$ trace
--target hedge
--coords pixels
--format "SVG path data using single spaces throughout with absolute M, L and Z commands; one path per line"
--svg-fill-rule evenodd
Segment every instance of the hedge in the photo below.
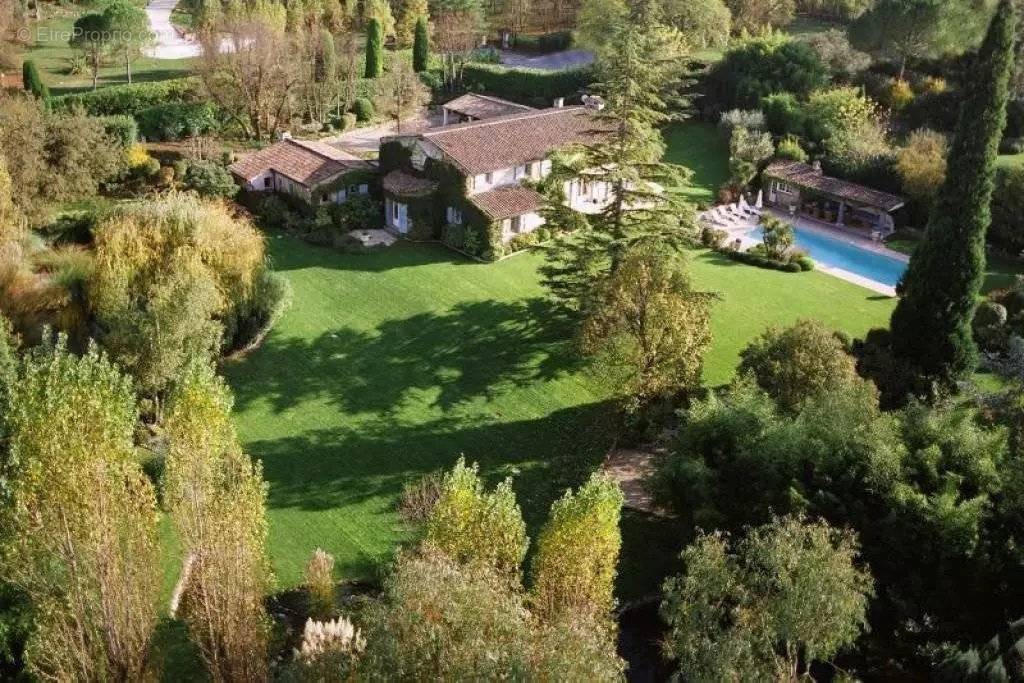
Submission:
M 536 69 L 508 67 L 498 64 L 470 63 L 464 68 L 463 81 L 468 90 L 490 93 L 511 100 L 541 106 L 550 106 L 554 98 L 574 96 L 584 90 L 594 82 L 595 78 L 594 70 L 589 67 L 558 71 L 548 71 Z
M 573 44 L 573 36 L 572 31 L 565 30 L 533 35 L 520 34 L 515 37 L 514 44 L 517 49 L 542 53 L 547 53 L 568 50 Z
M 149 107 L 139 112 L 136 116 L 141 134 L 150 140 L 164 141 L 177 140 L 190 136 L 214 133 L 221 127 L 216 107 L 212 103 L 202 102 L 170 102 Z
M 55 111 L 81 107 L 90 115 L 99 116 L 121 114 L 135 116 L 145 109 L 155 106 L 169 103 L 194 101 L 199 99 L 200 84 L 197 78 L 183 78 L 155 82 L 151 82 L 110 86 L 93 91 L 63 95 L 50 98 Z
M 780 261 L 762 256 L 755 253 L 732 250 L 723 250 L 721 252 L 731 259 L 746 264 L 768 269 L 786 272 L 798 272 L 813 269 L 813 262 L 808 259 L 809 267 L 796 261 Z

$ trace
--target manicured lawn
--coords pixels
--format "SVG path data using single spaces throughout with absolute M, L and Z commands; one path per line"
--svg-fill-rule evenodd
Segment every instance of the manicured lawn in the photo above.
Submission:
M 696 286 L 718 293 L 722 299 L 714 306 L 712 318 L 713 346 L 706 359 L 705 382 L 715 385 L 727 382 L 733 377 L 740 350 L 755 336 L 768 327 L 788 325 L 801 318 L 815 318 L 836 329 L 857 337 L 873 327 L 886 327 L 896 299 L 883 296 L 820 272 L 788 273 L 757 268 L 735 262 L 713 252 L 696 252 L 691 257 L 691 268 Z
M 712 203 L 719 188 L 729 178 L 728 159 L 729 153 L 728 142 L 715 125 L 710 123 L 694 121 L 688 121 L 670 126 L 665 132 L 666 150 L 665 160 L 688 167 L 694 174 L 690 186 L 682 192 L 690 201 Z
M 31 28 L 36 43 L 25 50 L 23 58 L 34 60 L 45 82 L 54 95 L 92 89 L 91 71 L 75 74 L 68 74 L 69 59 L 77 53 L 68 46 L 75 17 L 69 10 L 57 10 L 47 5 L 48 12 L 60 11 L 61 15 L 49 18 Z M 141 56 L 132 62 L 133 82 L 157 81 L 186 76 L 190 71 L 192 59 L 159 60 Z M 124 61 L 112 56 L 100 70 L 99 87 L 127 83 Z
M 545 302 L 536 269 L 542 257 L 526 253 L 496 264 L 472 264 L 437 246 L 399 244 L 377 255 L 355 256 L 311 246 L 289 236 L 269 237 L 274 265 L 293 282 L 295 302 L 261 349 L 224 370 L 236 394 L 236 422 L 248 453 L 262 460 L 269 489 L 270 551 L 281 585 L 295 584 L 312 549 L 320 546 L 335 554 L 343 576 L 368 578 L 408 533 L 392 510 L 402 485 L 427 472 L 450 466 L 460 453 L 479 462 L 492 481 L 512 473 L 532 534 L 555 497 L 595 468 L 612 440 L 608 386 L 577 362 L 567 339 L 568 329 Z M 892 304 L 868 291 L 818 273 L 788 274 L 751 268 L 698 251 L 691 261 L 698 286 L 722 294 L 714 312 L 715 343 L 707 364 L 707 381 L 718 384 L 730 378 L 740 347 L 769 324 L 786 324 L 802 316 L 818 317 L 853 334 L 885 322 Z
M 311 552 L 319 546 L 335 554 L 342 575 L 367 578 L 407 533 L 392 510 L 402 485 L 430 471 L 450 467 L 460 454 L 479 462 L 492 481 L 515 472 L 520 501 L 530 521 L 544 516 L 553 498 L 568 486 L 577 484 L 599 463 L 610 442 L 606 386 L 578 366 L 564 327 L 543 299 L 532 256 L 489 265 L 470 263 L 438 246 L 399 244 L 377 255 L 353 256 L 307 245 L 289 236 L 269 239 L 275 265 L 294 285 L 295 303 L 260 350 L 224 370 L 236 393 L 237 424 L 249 453 L 263 460 L 269 486 L 270 552 L 281 583 L 294 584 Z

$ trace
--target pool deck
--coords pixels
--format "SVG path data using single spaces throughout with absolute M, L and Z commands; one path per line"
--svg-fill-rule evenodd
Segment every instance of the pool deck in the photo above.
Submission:
M 846 242 L 856 247 L 904 262 L 909 262 L 909 258 L 904 254 L 888 248 L 882 242 L 877 242 L 831 224 L 801 216 L 794 217 L 785 212 L 766 207 L 765 211 L 792 224 L 802 230 L 813 232 Z M 892 297 L 896 296 L 896 288 L 842 269 L 816 263 L 817 270 L 881 294 Z M 757 221 L 751 218 L 726 229 L 731 240 L 739 239 L 741 249 L 747 249 L 759 243 L 746 234 L 757 227 Z

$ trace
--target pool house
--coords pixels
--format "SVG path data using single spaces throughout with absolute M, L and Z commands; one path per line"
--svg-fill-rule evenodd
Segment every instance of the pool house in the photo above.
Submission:
M 763 186 L 768 204 L 788 211 L 790 215 L 803 217 L 865 233 L 876 239 L 891 233 L 894 229 L 893 213 L 905 205 L 903 198 L 848 181 L 824 175 L 819 164 L 810 165 L 793 161 L 777 161 L 769 165 L 763 172 Z

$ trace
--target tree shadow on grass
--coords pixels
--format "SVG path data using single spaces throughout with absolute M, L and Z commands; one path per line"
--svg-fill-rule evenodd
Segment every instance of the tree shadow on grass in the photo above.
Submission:
M 422 313 L 404 319 L 386 321 L 370 332 L 343 327 L 311 339 L 270 337 L 261 349 L 240 364 L 225 369 L 235 390 L 239 409 L 244 410 L 257 400 L 267 400 L 277 413 L 314 398 L 324 399 L 350 414 L 368 413 L 383 416 L 401 407 L 406 400 L 422 401 L 445 410 L 481 397 L 488 399 L 512 387 L 556 378 L 579 368 L 580 361 L 571 348 L 569 325 L 552 304 L 540 298 L 511 302 L 483 301 L 460 304 L 444 313 Z
M 430 472 L 450 468 L 461 454 L 480 465 L 481 471 L 491 484 L 511 475 L 525 514 L 529 520 L 538 509 L 546 515 L 547 507 L 565 488 L 578 485 L 600 464 L 615 435 L 614 403 L 609 400 L 562 409 L 536 419 L 497 423 L 482 419 L 475 420 L 444 418 L 414 425 L 374 421 L 357 429 L 322 428 L 279 439 L 250 441 L 246 446 L 250 455 L 263 461 L 263 474 L 269 485 L 268 507 L 325 510 L 381 499 L 381 513 L 390 511 L 403 486 Z
M 268 510 L 290 509 L 317 513 L 331 511 L 330 517 L 320 517 L 319 528 L 301 531 L 316 541 L 300 553 L 304 559 L 314 546 L 336 548 L 337 568 L 344 576 L 374 579 L 395 548 L 382 551 L 379 541 L 392 535 L 396 544 L 411 531 L 394 516 L 403 486 L 428 473 L 450 469 L 460 455 L 480 465 L 481 474 L 490 486 L 510 476 L 531 537 L 535 537 L 552 504 L 567 488 L 578 487 L 601 462 L 615 437 L 614 403 L 597 402 L 559 410 L 535 419 L 496 423 L 484 419 L 466 420 L 443 418 L 415 425 L 376 421 L 361 429 L 316 429 L 280 439 L 251 441 L 245 445 L 250 455 L 262 461 L 264 477 L 268 484 Z M 340 531 L 329 519 L 345 519 L 350 531 Z M 351 528 L 376 540 L 365 544 L 351 533 Z M 275 562 L 290 562 L 295 558 L 275 557 Z M 271 535 L 289 532 L 271 527 Z

